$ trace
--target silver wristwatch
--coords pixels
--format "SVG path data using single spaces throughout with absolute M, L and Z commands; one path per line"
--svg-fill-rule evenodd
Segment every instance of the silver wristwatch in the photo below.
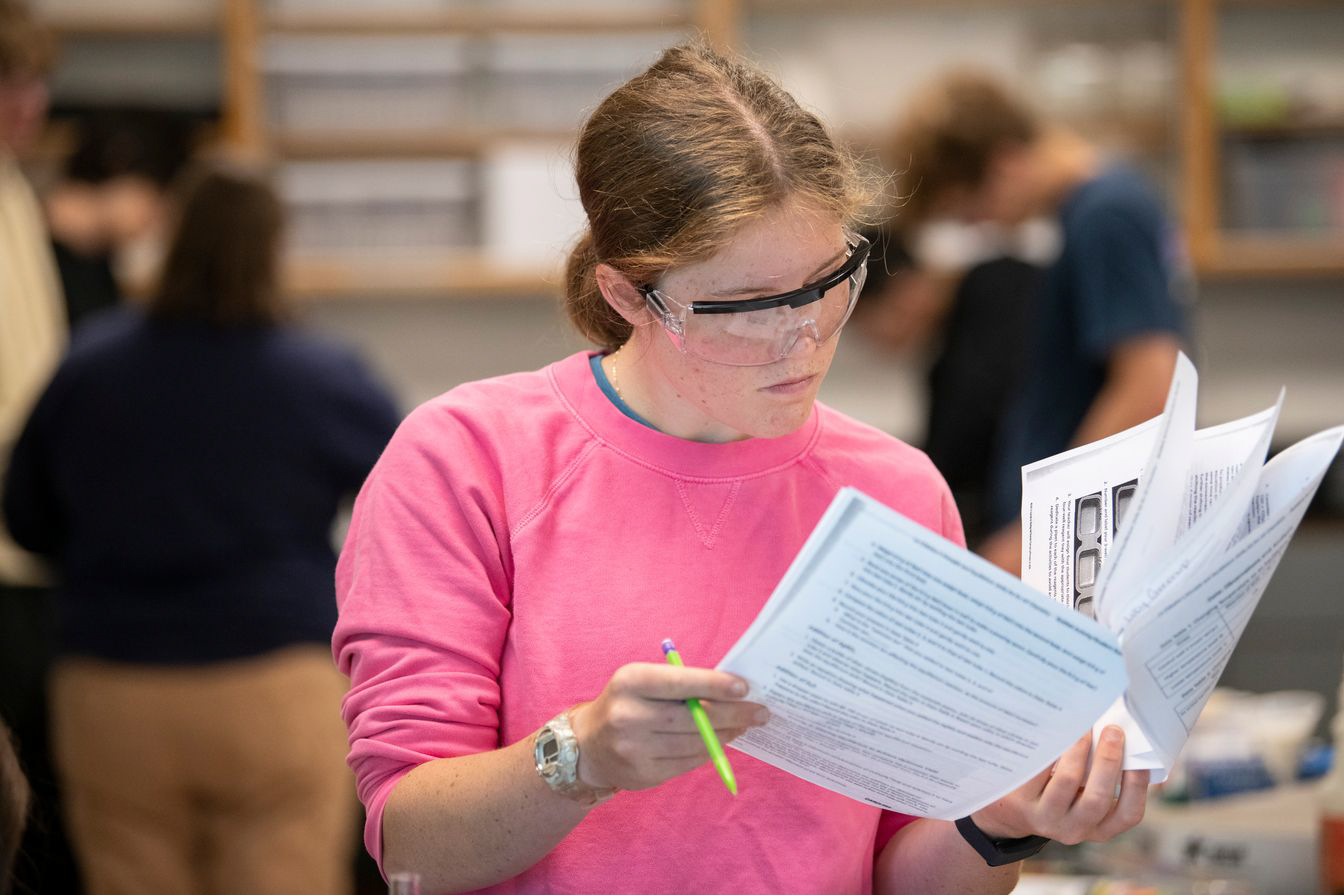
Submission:
M 552 790 L 585 806 L 590 807 L 608 799 L 616 793 L 616 789 L 599 789 L 582 782 L 578 777 L 579 746 L 569 720 L 568 709 L 549 721 L 536 734 L 533 747 L 535 766 L 538 774 Z

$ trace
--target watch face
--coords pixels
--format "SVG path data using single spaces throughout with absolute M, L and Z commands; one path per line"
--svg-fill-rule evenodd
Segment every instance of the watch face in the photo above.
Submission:
M 536 751 L 535 758 L 538 770 L 543 775 L 549 777 L 558 773 L 558 760 L 560 752 L 560 746 L 557 738 L 550 729 L 546 727 L 538 736 L 536 743 Z

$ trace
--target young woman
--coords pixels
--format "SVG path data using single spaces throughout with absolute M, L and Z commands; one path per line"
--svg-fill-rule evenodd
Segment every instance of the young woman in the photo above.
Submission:
M 700 697 L 724 740 L 768 719 L 767 709 L 744 699 L 745 682 L 707 667 L 678 669 L 662 664 L 658 643 L 671 636 L 691 664 L 712 667 L 749 624 L 838 488 L 853 484 L 956 542 L 962 532 L 946 486 L 923 454 L 814 400 L 864 277 L 866 245 L 848 229 L 864 198 L 850 163 L 814 117 L 754 68 L 700 47 L 682 45 L 616 91 L 593 113 L 579 140 L 576 175 L 590 227 L 569 260 L 567 307 L 578 327 L 604 350 L 570 357 L 544 369 L 461 386 L 419 408 L 404 422 L 361 493 L 336 576 L 340 614 L 333 649 L 352 682 L 344 707 L 360 794 L 368 810 L 366 843 L 386 871 L 418 871 L 429 891 L 550 892 L 999 892 L 1015 885 L 1016 864 L 991 867 L 951 824 L 888 814 L 824 790 L 740 754 L 733 757 L 741 795 L 729 798 L 715 775 L 683 700 Z M 1119 799 L 1121 750 L 1112 733 L 1083 778 L 1090 745 L 1084 739 L 1048 774 L 972 818 L 979 835 L 999 841 L 1041 835 L 1075 841 L 1108 836 L 1137 822 L 1144 802 L 1144 779 L 1127 773 Z

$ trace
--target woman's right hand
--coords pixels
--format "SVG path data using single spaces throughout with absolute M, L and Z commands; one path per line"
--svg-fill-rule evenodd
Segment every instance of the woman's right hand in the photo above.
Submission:
M 654 786 L 706 763 L 710 758 L 684 700 L 694 697 L 700 700 L 721 742 L 726 743 L 770 718 L 764 706 L 743 700 L 749 686 L 740 677 L 716 670 L 649 663 L 632 663 L 619 668 L 597 698 L 570 711 L 570 721 L 579 745 L 579 778 L 594 788 L 642 789 Z

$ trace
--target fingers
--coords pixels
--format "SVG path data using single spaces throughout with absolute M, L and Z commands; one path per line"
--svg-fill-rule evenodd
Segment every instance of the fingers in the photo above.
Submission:
M 1091 731 L 1072 744 L 1057 761 L 1041 794 L 1038 809 L 1046 817 L 1063 817 L 1068 813 L 1085 781 L 1088 756 L 1091 749 Z
M 651 741 L 649 749 L 646 754 L 648 758 L 661 761 L 694 760 L 697 764 L 709 760 L 709 755 L 706 745 L 698 733 L 690 734 L 664 734 Z M 725 730 L 722 735 L 716 734 L 722 744 L 744 733 L 745 729 L 737 728 Z
M 1138 825 L 1144 815 L 1150 774 L 1148 770 L 1124 771 L 1120 795 L 1107 815 L 1097 827 L 1095 838 L 1103 841 Z
M 1078 823 L 1090 829 L 1096 827 L 1110 812 L 1116 800 L 1116 792 L 1121 779 L 1125 754 L 1123 730 L 1112 725 L 1103 730 L 1092 753 L 1092 764 L 1086 785 L 1074 803 L 1072 814 Z
M 1042 800 L 1047 816 L 1058 818 L 1052 837 L 1066 844 L 1104 840 L 1132 827 L 1141 819 L 1146 799 L 1147 772 L 1122 772 L 1125 754 L 1123 730 L 1112 725 L 1103 730 L 1094 749 L 1090 749 L 1089 737 L 1072 747 L 1058 763 L 1055 776 L 1047 786 Z M 1079 788 L 1089 750 L 1091 754 L 1091 769 L 1087 772 L 1085 787 Z M 1121 798 L 1116 798 L 1117 785 L 1123 782 Z
M 701 705 L 705 710 L 713 728 L 721 738 L 725 731 L 758 726 L 769 720 L 769 711 L 762 705 L 746 701 L 722 703 L 702 701 Z M 655 731 L 661 733 L 698 733 L 691 711 L 683 701 L 663 702 L 649 703 L 652 725 Z
M 581 746 L 581 770 L 585 783 L 636 790 L 652 786 L 706 763 L 710 755 L 685 699 L 698 700 L 720 742 L 730 742 L 749 728 L 765 723 L 770 713 L 761 705 L 741 699 L 747 689 L 746 682 L 731 674 L 700 668 L 686 668 L 648 663 L 635 663 L 618 669 L 598 698 L 571 711 L 571 723 Z
M 672 666 L 652 663 L 633 663 L 618 669 L 611 679 L 611 686 L 616 691 L 649 699 L 682 700 L 693 698 L 722 701 L 741 700 L 749 689 L 746 681 L 732 674 L 711 669 Z

